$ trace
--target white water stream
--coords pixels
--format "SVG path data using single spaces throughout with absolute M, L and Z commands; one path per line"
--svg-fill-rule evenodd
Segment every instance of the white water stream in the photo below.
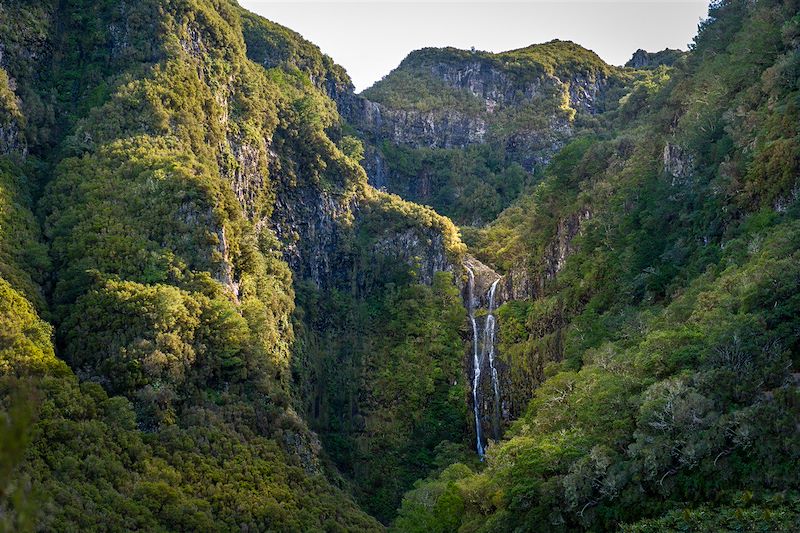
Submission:
M 495 307 L 495 294 L 499 278 L 493 282 L 487 294 L 488 306 L 488 313 L 485 319 L 482 337 L 478 331 L 478 326 L 475 314 L 476 305 L 474 292 L 475 288 L 475 278 L 473 270 L 467 266 L 468 280 L 468 312 L 473 334 L 473 370 L 472 391 L 476 433 L 476 447 L 478 455 L 483 459 L 485 450 L 483 442 L 481 418 L 480 383 L 484 361 L 488 358 L 490 375 L 494 397 L 492 419 L 495 439 L 499 438 L 500 389 L 498 373 L 495 364 L 495 350 L 496 320 L 494 315 Z

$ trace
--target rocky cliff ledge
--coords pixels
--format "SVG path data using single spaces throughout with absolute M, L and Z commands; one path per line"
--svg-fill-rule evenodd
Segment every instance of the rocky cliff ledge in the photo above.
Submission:
M 440 148 L 457 148 L 489 142 L 501 142 L 528 169 L 545 164 L 572 134 L 572 122 L 577 114 L 596 114 L 604 111 L 606 91 L 619 80 L 616 70 L 602 62 L 595 54 L 570 42 L 555 41 L 499 54 L 451 49 L 424 49 L 412 53 L 391 73 L 361 95 L 338 92 L 331 95 L 337 102 L 341 114 L 371 142 L 378 144 L 384 141 L 415 147 Z M 563 64 L 553 63 L 550 55 L 556 49 L 566 59 Z
M 400 195 L 405 199 L 430 206 L 463 225 L 481 225 L 493 219 L 519 195 L 524 183 L 532 183 L 552 158 L 586 124 L 594 122 L 593 117 L 615 107 L 631 75 L 629 71 L 605 64 L 596 54 L 571 42 L 555 41 L 501 53 L 430 48 L 412 52 L 396 69 L 362 94 L 355 94 L 349 84 L 329 73 L 323 88 L 336 103 L 339 112 L 366 146 L 362 163 L 371 185 Z

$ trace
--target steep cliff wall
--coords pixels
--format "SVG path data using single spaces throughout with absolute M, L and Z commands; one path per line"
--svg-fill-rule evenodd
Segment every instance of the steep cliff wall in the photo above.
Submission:
M 358 132 L 369 148 L 364 165 L 372 184 L 398 194 L 407 199 L 430 205 L 460 223 L 480 225 L 490 221 L 516 198 L 525 187 L 536 181 L 536 175 L 562 146 L 597 115 L 615 107 L 631 74 L 605 64 L 593 53 L 569 42 L 552 42 L 498 54 L 452 49 L 424 49 L 412 53 L 390 74 L 360 95 L 338 91 L 333 95 L 341 113 Z
M 490 439 L 497 441 L 514 420 L 523 413 L 536 389 L 545 380 L 545 366 L 564 360 L 563 330 L 568 321 L 565 311 L 557 306 L 548 308 L 546 301 L 549 288 L 554 285 L 568 258 L 578 250 L 574 240 L 579 237 L 582 227 L 592 218 L 589 209 L 565 217 L 557 221 L 552 235 L 535 263 L 520 262 L 502 275 L 469 254 L 462 263 L 470 274 L 468 282 L 463 283 L 461 288 L 466 307 L 474 306 L 477 328 L 470 336 L 472 343 L 478 342 L 481 357 L 475 362 L 473 354 L 474 343 L 467 351 L 463 365 L 469 377 L 474 378 L 476 366 L 480 367 L 480 379 L 471 382 L 471 391 L 477 387 L 479 393 L 471 397 L 471 405 L 479 401 L 478 418 L 485 445 Z M 543 316 L 536 325 L 529 322 L 518 314 L 543 303 Z M 487 314 L 493 314 L 492 325 L 487 327 Z M 488 342 L 492 343 L 491 352 L 492 362 L 489 358 Z M 491 335 L 487 333 L 489 327 L 495 328 Z
M 460 275 L 460 263 L 464 248 L 454 224 L 431 210 L 373 188 L 359 163 L 362 143 L 346 135 L 332 98 L 353 101 L 352 89 L 346 76 L 314 47 L 293 33 L 251 17 L 245 23 L 248 56 L 284 80 L 290 101 L 277 108 L 277 124 L 262 144 L 247 144 L 233 150 L 236 171 L 230 174 L 238 199 L 244 200 L 256 227 L 280 244 L 281 255 L 291 267 L 297 296 L 294 326 L 297 336 L 292 358 L 293 404 L 320 436 L 324 450 L 354 487 L 358 501 L 372 514 L 387 522 L 393 515 L 402 493 L 435 466 L 439 445 L 457 447 L 466 442 L 466 421 L 461 362 L 463 309 L 459 304 L 453 278 Z M 269 192 L 261 196 L 270 204 L 261 209 L 255 192 L 268 175 Z M 410 373 L 420 377 L 426 368 L 438 368 L 442 371 L 410 382 Z M 389 445 L 395 453 L 381 453 Z
M 546 161 L 571 134 L 571 125 L 577 113 L 597 114 L 605 108 L 605 95 L 610 85 L 619 82 L 619 74 L 588 51 L 568 42 L 554 42 L 499 54 L 469 52 L 453 49 L 425 49 L 410 54 L 399 67 L 358 98 L 344 104 L 343 116 L 373 139 L 418 147 L 451 148 L 492 141 L 503 143 L 528 170 Z M 535 108 L 537 114 L 527 122 L 518 115 Z

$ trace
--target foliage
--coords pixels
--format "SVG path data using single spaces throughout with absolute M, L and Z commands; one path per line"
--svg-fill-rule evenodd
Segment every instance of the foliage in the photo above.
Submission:
M 137 429 L 136 416 L 128 399 L 107 396 L 100 386 L 90 383 L 78 384 L 74 377 L 60 378 L 46 377 L 36 385 L 37 421 L 27 429 L 29 442 L 25 460 L 13 478 L 26 481 L 40 506 L 36 514 L 38 529 L 78 529 L 90 531 L 123 531 L 135 527 L 161 531 L 193 529 L 224 531 L 240 527 L 281 531 L 358 529 L 378 530 L 377 524 L 357 510 L 344 493 L 332 488 L 320 474 L 309 475 L 295 457 L 286 453 L 274 440 L 254 434 L 213 408 L 194 408 L 182 417 L 182 423 L 146 435 Z M 4 378 L 2 386 L 3 406 L 12 398 L 26 398 L 25 389 Z M 252 417 L 252 409 L 240 404 L 237 417 Z M 21 410 L 11 408 L 7 414 L 19 418 Z M 25 499 L 11 507 L 19 512 Z M 81 505 L 92 501 L 90 509 Z
M 302 38 L 298 33 L 241 9 L 243 35 L 247 46 L 247 54 L 250 59 L 268 68 L 274 67 L 299 69 L 309 76 L 319 88 L 323 88 L 327 82 L 345 88 L 353 86 L 349 77 L 342 67 L 336 65 L 330 57 L 321 53 L 318 47 Z
M 383 143 L 380 149 L 388 166 L 394 174 L 391 184 L 392 191 L 408 200 L 430 206 L 435 210 L 459 223 L 478 226 L 494 219 L 503 208 L 511 204 L 535 179 L 532 173 L 526 171 L 517 163 L 509 160 L 497 146 L 480 145 L 459 149 L 415 148 Z
M 470 232 L 469 239 L 483 260 L 531 282 L 533 300 L 505 303 L 499 310 L 500 358 L 510 366 L 511 398 L 521 410 L 505 441 L 489 448 L 485 470 L 458 478 L 443 495 L 444 479 L 432 477 L 407 494 L 396 522 L 405 527 L 470 531 L 551 530 L 626 530 L 787 531 L 797 529 L 794 465 L 800 456 L 797 420 L 798 302 L 796 297 L 798 240 L 795 157 L 797 87 L 791 74 L 796 56 L 796 2 L 714 3 L 691 52 L 670 71 L 660 68 L 641 76 L 602 129 L 567 144 L 544 171 L 542 181 L 483 230 Z M 458 520 L 435 509 L 456 501 Z
M 450 88 L 441 81 L 437 81 L 429 72 L 439 65 L 459 64 L 467 62 L 475 63 L 481 69 L 495 69 L 507 72 L 522 83 L 532 80 L 545 74 L 566 79 L 576 73 L 593 76 L 611 74 L 614 69 L 605 63 L 594 53 L 570 41 L 553 40 L 547 43 L 532 45 L 528 47 L 496 54 L 480 51 L 469 51 L 452 48 L 424 48 L 411 53 L 403 61 L 400 66 L 363 93 L 365 97 L 393 108 L 425 111 L 453 106 L 457 109 L 466 111 L 479 109 L 477 98 L 468 92 Z
M 353 193 L 365 180 L 351 142 L 346 156 L 325 131 L 339 120 L 333 104 L 296 67 L 313 63 L 313 47 L 301 46 L 296 64 L 284 57 L 270 71 L 246 59 L 241 10 L 229 2 L 189 0 L 161 4 L 74 1 L 54 5 L 15 3 L 8 8 L 20 22 L 20 32 L 7 23 L 6 5 L 0 8 L 0 28 L 18 93 L 3 71 L 0 86 L 3 127 L 11 120 L 34 155 L 24 162 L 17 152 L 0 158 L 0 323 L 0 422 L 10 430 L 0 444 L 2 525 L 15 529 L 124 530 L 377 530 L 381 527 L 354 504 L 350 494 L 334 487 L 319 458 L 319 444 L 289 405 L 289 358 L 294 337 L 290 318 L 294 305 L 292 275 L 271 229 L 255 225 L 273 214 L 277 190 L 287 184 L 272 174 Z M 247 28 L 260 36 L 279 29 L 247 14 Z M 281 160 L 268 162 L 268 140 Z M 48 181 L 42 193 L 37 180 Z
M 299 292 L 299 310 L 308 330 L 301 329 L 300 349 L 295 356 L 295 372 L 300 383 L 305 414 L 320 436 L 326 451 L 345 474 L 356 483 L 358 498 L 365 508 L 382 520 L 390 520 L 402 494 L 416 479 L 424 477 L 436 467 L 444 442 L 458 443 L 460 450 L 466 438 L 466 390 L 461 371 L 463 311 L 458 293 L 449 274 L 438 272 L 431 287 L 409 283 L 408 274 L 397 270 L 396 261 L 374 263 L 372 275 L 378 284 L 361 297 L 337 291 L 327 296 L 308 286 Z
M 379 102 L 392 109 L 411 109 L 422 112 L 433 112 L 445 109 L 456 110 L 469 114 L 480 113 L 482 102 L 475 96 L 470 93 L 453 88 L 423 69 L 411 71 L 405 70 L 402 64 L 398 69 L 370 88 L 364 91 L 363 95 L 373 101 Z
M 739 498 L 741 507 L 715 507 L 705 506 L 698 508 L 672 511 L 661 518 L 643 521 L 621 528 L 626 532 L 639 533 L 671 531 L 724 532 L 755 531 L 790 531 L 796 528 L 800 521 L 796 496 L 787 498 L 781 493 L 765 498 L 765 501 L 753 501 L 753 493 L 745 492 Z
M 500 54 L 429 49 L 417 52 L 367 94 L 406 112 L 488 114 L 470 92 L 430 82 L 431 67 L 466 60 L 502 70 L 522 84 L 556 77 L 539 99 L 495 111 L 486 146 L 461 150 L 380 146 L 404 194 L 472 224 L 494 223 L 467 231 L 474 254 L 527 282 L 533 298 L 498 308 L 500 357 L 508 370 L 515 423 L 480 465 L 468 450 L 464 310 L 452 269 L 466 254 L 456 226 L 436 211 L 369 188 L 362 168 L 365 146 L 349 133 L 330 97 L 351 87 L 345 72 L 298 34 L 249 14 L 227 0 L 11 2 L 0 6 L 4 66 L 0 73 L 0 125 L 5 141 L 0 160 L 0 527 L 17 530 L 377 531 L 383 527 L 354 502 L 398 531 L 747 530 L 796 530 L 800 337 L 800 228 L 796 193 L 800 148 L 797 45 L 800 27 L 795 0 L 715 1 L 690 52 L 673 65 L 636 73 L 615 69 L 575 44 L 557 41 Z M 558 152 L 544 169 L 526 171 L 505 142 L 518 132 L 536 133 L 552 119 L 579 136 L 543 139 Z M 572 76 L 617 84 L 594 117 L 572 108 L 567 85 Z

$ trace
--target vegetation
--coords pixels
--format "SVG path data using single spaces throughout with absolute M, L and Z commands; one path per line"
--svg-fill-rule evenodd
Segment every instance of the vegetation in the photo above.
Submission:
M 362 300 L 337 291 L 330 295 L 320 294 L 309 287 L 299 293 L 302 320 L 316 333 L 301 334 L 302 351 L 297 356 L 296 371 L 302 382 L 314 385 L 303 393 L 309 420 L 320 435 L 324 448 L 346 476 L 355 482 L 359 500 L 370 513 L 385 521 L 393 517 L 402 495 L 415 481 L 453 458 L 466 456 L 466 390 L 460 362 L 465 348 L 462 341 L 463 309 L 450 275 L 437 273 L 432 287 L 392 283 Z
M 403 531 L 615 530 L 644 531 L 789 531 L 798 527 L 796 465 L 800 452 L 797 428 L 798 406 L 797 261 L 798 243 L 795 154 L 799 154 L 794 117 L 799 94 L 794 69 L 799 22 L 796 2 L 714 3 L 689 55 L 672 72 L 659 68 L 633 88 L 597 135 L 581 137 L 565 147 L 545 170 L 542 182 L 483 231 L 472 231 L 468 238 L 484 260 L 504 270 L 523 269 L 536 291 L 534 300 L 507 303 L 499 309 L 500 357 L 510 365 L 514 402 L 521 410 L 505 441 L 489 448 L 486 468 L 474 470 L 457 465 L 420 483 L 406 495 L 394 526 Z
M 557 41 L 501 54 L 425 49 L 365 94 L 400 112 L 492 116 L 484 145 L 428 149 L 361 135 L 342 121 L 333 98 L 352 89 L 345 72 L 297 34 L 246 12 L 229 0 L 18 2 L 0 7 L 0 530 L 161 531 L 532 531 L 791 531 L 799 528 L 800 212 L 797 181 L 800 174 L 800 21 L 797 0 L 715 1 L 689 53 L 643 71 L 615 69 L 573 43 Z M 463 368 L 470 340 L 460 288 L 465 252 L 458 228 L 437 209 L 463 223 L 471 254 L 526 285 L 530 298 L 504 301 L 498 311 L 498 356 L 514 422 L 481 463 L 471 450 L 468 378 Z M 467 89 L 432 81 L 434 69 L 468 61 L 497 68 L 520 83 L 550 79 L 538 97 L 491 110 Z M 370 188 L 359 162 L 377 146 L 389 167 L 399 196 Z M 565 133 L 538 139 L 553 149 L 542 161 L 523 160 L 511 141 L 518 133 L 538 135 L 556 123 Z M 596 109 L 583 109 L 568 97 L 573 77 L 609 84 Z
M 343 473 L 355 483 L 357 499 L 368 511 L 386 523 L 393 517 L 402 495 L 417 480 L 456 457 L 466 456 L 466 389 L 461 364 L 464 351 L 464 314 L 460 296 L 451 274 L 421 263 L 430 246 L 442 249 L 452 263 L 459 263 L 464 251 L 452 222 L 427 209 L 387 194 L 374 193 L 362 209 L 354 244 L 358 277 L 349 285 L 324 292 L 309 283 L 298 285 L 298 348 L 294 357 L 295 380 L 300 384 L 299 404 L 307 419 L 319 434 L 324 448 Z M 420 248 L 392 242 L 396 236 L 405 241 L 422 240 Z M 398 257 L 398 252 L 412 254 L 409 258 Z
M 320 187 L 354 187 L 364 172 L 340 171 L 356 167 L 323 132 L 337 117 L 334 106 L 289 62 L 266 69 L 246 59 L 239 8 L 225 2 L 189 1 L 155 5 L 73 2 L 55 5 L 16 3 L 9 7 L 20 21 L 36 21 L 37 27 L 2 25 L 10 72 L 0 78 L 3 138 L 18 139 L 1 148 L 0 322 L 4 325 L 0 348 L 2 422 L 0 504 L 4 530 L 72 530 L 379 530 L 379 524 L 360 510 L 321 462 L 317 440 L 291 408 L 289 367 L 294 299 L 292 276 L 271 230 L 254 225 L 272 213 L 280 180 L 271 180 L 264 139 L 275 139 L 284 165 L 305 165 L 305 152 L 293 152 L 287 138 L 326 156 L 301 177 Z M 252 162 L 239 156 L 244 147 L 252 147 Z M 47 56 L 52 46 L 63 46 L 64 54 Z M 246 172 L 262 181 L 233 180 Z M 35 69 L 49 69 L 51 76 L 36 76 Z M 265 32 L 282 32 L 265 22 Z
M 535 177 L 516 162 L 508 161 L 503 151 L 494 146 L 480 145 L 458 149 L 413 148 L 384 142 L 380 149 L 390 169 L 395 173 L 391 185 L 392 191 L 409 200 L 427 205 L 454 220 L 476 226 L 482 225 L 492 220 L 527 188 L 534 183 Z
M 593 76 L 614 74 L 614 68 L 608 65 L 594 53 L 570 41 L 553 40 L 547 43 L 532 45 L 525 48 L 495 54 L 481 51 L 469 51 L 452 48 L 426 48 L 413 52 L 393 71 L 362 94 L 370 100 L 381 103 L 391 108 L 410 109 L 426 111 L 456 108 L 463 111 L 480 111 L 482 104 L 481 99 L 464 88 L 454 88 L 433 75 L 433 70 L 466 63 L 474 63 L 481 69 L 496 69 L 502 71 L 521 85 L 546 75 L 567 79 L 577 73 Z
M 481 227 L 494 219 L 539 180 L 539 175 L 554 154 L 576 133 L 597 130 L 603 121 L 598 112 L 615 110 L 630 84 L 646 84 L 655 75 L 647 71 L 628 71 L 607 65 L 595 54 L 574 43 L 558 40 L 501 53 L 428 48 L 413 52 L 392 72 L 364 92 L 363 96 L 382 105 L 389 121 L 395 113 L 402 117 L 395 131 L 420 113 L 451 134 L 433 142 L 414 142 L 414 131 L 403 133 L 399 139 L 378 135 L 366 128 L 363 135 L 385 162 L 385 188 L 405 198 L 431 206 L 462 225 Z M 450 140 L 464 128 L 482 130 L 482 138 L 473 142 Z
M 631 59 L 624 66 L 634 68 L 656 68 L 662 65 L 667 66 L 671 66 L 685 55 L 684 51 L 667 48 L 657 52 L 650 52 L 640 49 L 636 51 Z

